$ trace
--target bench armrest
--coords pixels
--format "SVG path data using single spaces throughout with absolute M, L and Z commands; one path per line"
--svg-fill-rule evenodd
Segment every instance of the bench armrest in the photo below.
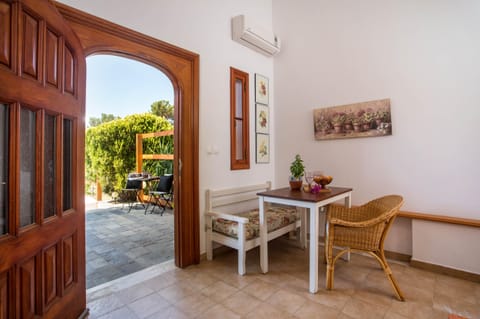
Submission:
M 240 223 L 245 224 L 249 222 L 249 219 L 245 217 L 241 217 L 233 214 L 222 213 L 210 211 L 208 212 L 206 212 L 205 215 L 212 217 L 220 218 L 233 221 Z

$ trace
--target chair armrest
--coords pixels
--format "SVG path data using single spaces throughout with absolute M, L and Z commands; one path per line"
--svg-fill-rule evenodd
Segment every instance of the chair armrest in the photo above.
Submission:
M 249 222 L 249 219 L 245 217 L 243 217 L 237 216 L 233 214 L 221 213 L 217 212 L 209 211 L 204 214 L 213 217 L 220 218 L 233 221 L 240 223 L 245 224 Z
M 383 215 L 375 218 L 370 219 L 361 221 L 355 221 L 355 222 L 343 220 L 338 218 L 330 218 L 328 221 L 330 224 L 335 225 L 358 228 L 374 226 L 375 225 L 385 221 L 391 216 L 387 215 Z

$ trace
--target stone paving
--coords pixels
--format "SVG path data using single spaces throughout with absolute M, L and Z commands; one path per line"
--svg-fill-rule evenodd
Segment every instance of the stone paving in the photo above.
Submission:
M 145 213 L 141 206 L 135 207 L 129 214 L 127 206 L 121 206 L 89 209 L 86 214 L 86 255 L 87 289 L 113 280 L 174 258 L 174 219 L 173 210 L 166 209 L 164 215 Z

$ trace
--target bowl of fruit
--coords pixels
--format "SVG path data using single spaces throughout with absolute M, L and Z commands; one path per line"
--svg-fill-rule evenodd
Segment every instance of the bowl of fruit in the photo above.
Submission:
M 319 191 L 330 191 L 327 187 L 327 185 L 331 183 L 333 179 L 333 177 L 328 175 L 315 175 L 313 179 L 316 184 L 321 185 L 321 190 Z

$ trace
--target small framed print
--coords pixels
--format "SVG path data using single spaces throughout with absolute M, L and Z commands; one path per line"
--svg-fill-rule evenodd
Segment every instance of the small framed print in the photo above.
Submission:
M 259 133 L 268 134 L 269 132 L 269 108 L 265 105 L 260 104 L 256 104 L 256 113 L 255 111 L 256 117 L 256 132 Z
M 269 103 L 269 82 L 268 78 L 262 75 L 256 73 L 255 76 L 255 102 L 258 103 L 266 105 L 270 104 Z
M 261 134 L 257 133 L 256 136 L 256 163 L 269 163 L 270 153 L 269 139 L 269 135 L 265 134 Z

